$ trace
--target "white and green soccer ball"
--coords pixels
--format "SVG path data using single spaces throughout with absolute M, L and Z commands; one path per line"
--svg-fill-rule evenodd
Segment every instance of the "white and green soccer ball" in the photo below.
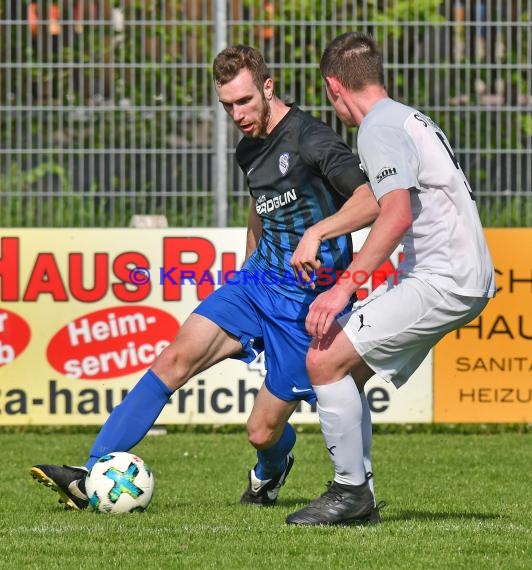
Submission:
M 90 505 L 94 511 L 112 514 L 138 512 L 144 511 L 150 503 L 154 489 L 154 476 L 149 466 L 139 457 L 127 452 L 112 452 L 102 457 L 95 463 L 86 479 L 86 491 Z

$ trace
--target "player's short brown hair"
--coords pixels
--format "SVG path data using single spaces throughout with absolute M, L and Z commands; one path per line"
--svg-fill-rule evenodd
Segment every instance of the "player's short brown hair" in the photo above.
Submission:
M 349 32 L 336 37 L 325 49 L 320 62 L 320 70 L 323 77 L 334 77 L 346 88 L 354 91 L 359 90 L 369 85 L 384 85 L 384 77 L 382 57 L 375 40 L 372 36 L 358 32 Z
M 265 81 L 272 77 L 262 55 L 258 50 L 249 46 L 241 45 L 237 45 L 228 47 L 221 51 L 214 60 L 213 65 L 213 78 L 216 83 L 220 85 L 224 85 L 235 78 L 239 74 L 242 69 L 247 69 L 251 74 L 254 83 L 260 91 L 263 89 Z

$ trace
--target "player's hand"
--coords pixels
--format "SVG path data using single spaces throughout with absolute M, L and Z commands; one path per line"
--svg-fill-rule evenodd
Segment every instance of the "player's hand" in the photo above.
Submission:
M 321 243 L 321 239 L 313 234 L 312 230 L 307 230 L 300 241 L 290 261 L 297 283 L 303 287 L 308 286 L 313 289 L 315 288 L 316 272 L 321 267 L 321 262 L 317 257 Z
M 318 295 L 314 301 L 310 305 L 305 324 L 308 334 L 320 341 L 328 332 L 337 315 L 346 307 L 351 298 L 351 294 L 344 288 L 337 286 L 333 286 L 328 290 Z

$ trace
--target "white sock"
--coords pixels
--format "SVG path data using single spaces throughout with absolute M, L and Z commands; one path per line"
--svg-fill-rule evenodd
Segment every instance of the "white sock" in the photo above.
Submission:
M 359 392 L 350 374 L 340 380 L 331 384 L 314 387 L 318 402 L 317 408 L 322 431 L 330 457 L 335 467 L 335 481 L 342 484 L 357 485 L 363 484 L 366 479 L 366 469 L 364 463 L 363 448 L 362 425 L 363 408 Z
M 366 473 L 372 473 L 371 455 L 372 439 L 372 428 L 371 413 L 368 401 L 364 392 L 360 392 L 360 396 L 362 404 L 362 422 L 361 422 L 363 446 L 363 460 Z M 374 483 L 372 477 L 368 482 L 368 483 L 373 494 L 374 494 Z

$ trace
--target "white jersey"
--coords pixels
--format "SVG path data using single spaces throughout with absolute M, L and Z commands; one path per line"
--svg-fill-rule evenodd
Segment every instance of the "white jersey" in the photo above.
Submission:
M 470 187 L 443 132 L 432 120 L 415 109 L 387 98 L 377 102 L 363 120 L 358 133 L 358 151 L 361 162 L 377 200 L 392 191 L 403 188 L 409 189 L 413 222 L 402 241 L 405 257 L 399 268 L 405 276 L 413 274 L 458 295 L 474 297 L 493 297 L 495 290 L 494 270 Z

